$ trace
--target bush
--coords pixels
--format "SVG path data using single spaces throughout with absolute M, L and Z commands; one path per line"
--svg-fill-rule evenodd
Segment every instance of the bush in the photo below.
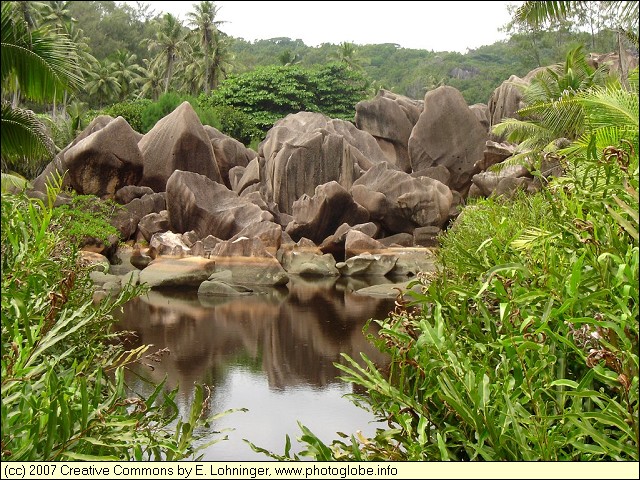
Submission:
M 145 109 L 151 105 L 153 101 L 146 99 L 141 99 L 139 100 L 117 103 L 106 108 L 102 112 L 102 114 L 109 115 L 115 118 L 121 116 L 126 120 L 133 130 L 140 133 L 146 133 L 143 117 Z
M 257 127 L 263 132 L 268 131 L 276 121 L 290 114 L 302 111 L 319 112 L 334 118 L 353 120 L 355 113 L 355 104 L 367 97 L 368 82 L 362 73 L 349 70 L 345 65 L 334 63 L 308 69 L 297 66 L 280 67 L 276 66 L 260 67 L 250 72 L 226 78 L 208 97 L 201 96 L 200 103 L 214 106 L 231 106 L 250 116 Z
M 178 94 L 174 92 L 168 92 L 159 97 L 158 101 L 150 103 L 145 107 L 142 113 L 142 130 L 140 133 L 146 133 L 152 129 L 159 120 L 175 110 L 182 102 L 183 98 Z
M 53 222 L 65 231 L 65 237 L 76 245 L 80 245 L 86 238 L 94 238 L 106 242 L 110 235 L 119 235 L 119 231 L 105 220 L 113 217 L 116 210 L 123 207 L 112 200 L 103 200 L 93 195 L 80 195 L 72 193 L 70 205 L 62 205 L 53 209 Z
M 246 146 L 250 146 L 253 141 L 262 137 L 263 133 L 256 125 L 251 116 L 235 108 L 227 106 L 215 106 L 210 108 L 211 112 L 216 116 L 218 128 L 221 132 L 241 142 Z
M 210 102 L 202 101 L 203 96 L 198 100 L 193 97 L 170 92 L 161 96 L 156 103 L 145 99 L 145 106 L 141 113 L 142 121 L 141 133 L 146 133 L 153 128 L 160 119 L 170 114 L 181 104 L 186 100 L 190 103 L 198 117 L 201 124 L 212 126 L 227 135 L 238 140 L 247 145 L 262 134 L 249 115 L 229 106 L 214 105 Z M 118 104 L 105 110 L 106 114 L 110 109 L 122 104 Z

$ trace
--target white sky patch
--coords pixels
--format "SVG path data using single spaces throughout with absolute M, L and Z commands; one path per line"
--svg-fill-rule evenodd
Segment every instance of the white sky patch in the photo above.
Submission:
M 345 41 L 360 45 L 371 44 L 393 43 L 405 48 L 462 52 L 508 38 L 499 29 L 511 20 L 506 6 L 523 2 L 491 1 L 370 1 L 215 1 L 220 8 L 217 19 L 226 22 L 220 26 L 220 30 L 234 37 L 251 41 L 281 37 L 300 39 L 308 46 L 314 47 L 326 43 L 338 44 Z M 197 2 L 168 1 L 146 1 L 156 13 L 171 13 L 187 24 L 186 14 Z

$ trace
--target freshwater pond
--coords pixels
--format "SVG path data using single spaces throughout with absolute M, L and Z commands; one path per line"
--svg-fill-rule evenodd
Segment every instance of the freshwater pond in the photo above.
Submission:
M 296 440 L 302 433 L 297 422 L 302 423 L 327 444 L 337 437 L 336 432 L 372 434 L 381 426 L 368 411 L 354 405 L 345 395 L 354 392 L 356 387 L 337 378 L 341 373 L 333 362 L 344 362 L 340 354 L 345 353 L 357 360 L 362 352 L 378 365 L 386 365 L 386 359 L 364 336 L 362 329 L 368 319 L 384 319 L 394 307 L 394 299 L 355 295 L 354 290 L 378 283 L 389 282 L 384 277 L 377 280 L 333 279 L 309 280 L 293 276 L 286 288 L 266 289 L 266 293 L 236 297 L 199 297 L 195 291 L 151 292 L 126 304 L 122 313 L 116 315 L 120 320 L 118 328 L 136 332 L 131 345 L 153 344 L 148 352 L 167 349 L 160 362 L 148 362 L 154 369 L 137 364 L 135 372 L 157 383 L 167 377 L 167 388 L 179 387 L 177 401 L 182 413 L 188 412 L 195 382 L 211 386 L 210 414 L 234 408 L 247 408 L 248 412 L 233 412 L 216 421 L 205 435 L 204 442 L 222 437 L 219 430 L 228 429 L 228 439 L 206 448 L 203 461 L 267 461 L 269 457 L 253 451 L 244 439 L 273 452 L 283 455 L 286 433 L 292 438 L 292 451 L 299 452 L 302 447 Z M 152 387 L 130 372 L 125 379 L 134 391 L 149 395 Z M 377 331 L 376 324 L 371 324 L 370 333 Z

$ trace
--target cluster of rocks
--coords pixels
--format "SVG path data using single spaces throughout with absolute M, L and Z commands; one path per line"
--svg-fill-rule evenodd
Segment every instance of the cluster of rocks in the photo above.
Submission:
M 374 99 L 358 103 L 354 123 L 329 118 L 319 113 L 301 112 L 282 118 L 270 130 L 256 152 L 209 126 L 203 126 L 188 101 L 182 104 L 144 135 L 134 131 L 122 117 L 99 116 L 68 145 L 33 183 L 33 195 L 42 195 L 55 172 L 64 176 L 63 187 L 121 203 L 111 220 L 123 240 L 137 245 L 133 256 L 139 266 L 148 265 L 139 279 L 155 287 L 187 284 L 214 291 L 223 288 L 206 282 L 230 285 L 280 285 L 286 283 L 289 275 L 353 276 L 362 275 L 411 276 L 434 267 L 431 248 L 437 245 L 437 237 L 458 214 L 467 197 L 510 194 L 519 189 L 531 190 L 537 187 L 527 167 L 517 165 L 495 172 L 486 170 L 512 156 L 515 146 L 491 135 L 491 127 L 520 109 L 522 97 L 520 86 L 530 81 L 535 71 L 523 79 L 512 77 L 495 90 L 488 103 L 468 106 L 459 91 L 447 85 L 428 92 L 420 102 L 382 89 Z M 201 271 L 190 280 L 153 280 L 165 270 L 196 267 Z M 158 258 L 170 258 L 161 267 Z

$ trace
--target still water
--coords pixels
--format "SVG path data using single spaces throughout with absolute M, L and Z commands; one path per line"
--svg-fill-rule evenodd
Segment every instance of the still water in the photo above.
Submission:
M 361 351 L 378 365 L 386 364 L 386 358 L 365 338 L 362 329 L 368 319 L 383 319 L 393 307 L 393 300 L 354 294 L 353 290 L 377 283 L 386 283 L 386 278 L 373 282 L 341 278 L 309 281 L 295 275 L 286 288 L 266 289 L 265 293 L 238 297 L 199 297 L 195 291 L 151 292 L 128 303 L 120 315 L 119 327 L 136 333 L 134 344 L 153 344 L 151 351 L 167 349 L 160 362 L 149 361 L 153 368 L 137 365 L 136 372 L 158 384 L 166 375 L 168 388 L 179 386 L 178 404 L 183 414 L 189 410 L 194 382 L 211 386 L 210 409 L 211 414 L 244 407 L 248 412 L 233 412 L 216 421 L 205 434 L 204 442 L 222 438 L 224 429 L 229 438 L 206 448 L 203 461 L 232 460 L 270 460 L 267 456 L 253 451 L 244 439 L 273 452 L 283 455 L 286 435 L 290 435 L 295 453 L 303 448 L 295 439 L 301 436 L 299 421 L 326 443 L 337 438 L 336 432 L 373 434 L 379 425 L 371 413 L 353 404 L 345 395 L 355 391 L 355 386 L 338 380 L 340 373 L 333 362 L 343 362 L 341 352 L 359 360 Z M 150 385 L 131 374 L 126 378 L 133 391 L 148 394 L 151 390 Z M 373 323 L 369 333 L 377 331 Z

